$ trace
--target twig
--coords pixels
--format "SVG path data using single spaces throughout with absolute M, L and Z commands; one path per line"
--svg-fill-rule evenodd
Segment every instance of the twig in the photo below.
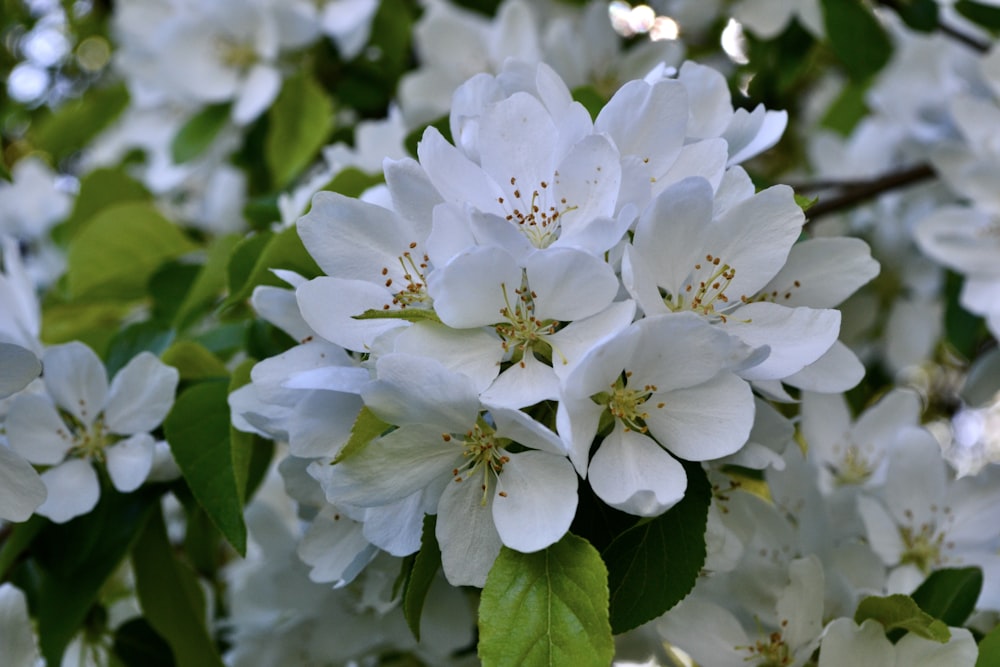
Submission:
M 963 32 L 952 26 L 944 22 L 939 18 L 937 21 L 937 29 L 944 34 L 961 43 L 981 53 L 986 53 L 990 50 L 991 45 Z M 893 9 L 896 13 L 902 16 L 905 9 L 899 0 L 876 0 L 877 4 Z
M 817 218 L 854 207 L 888 191 L 921 182 L 936 176 L 934 171 L 928 164 L 921 164 L 916 166 L 883 175 L 867 181 L 848 181 L 836 183 L 832 181 L 803 184 L 802 191 L 838 188 L 839 193 L 826 200 L 821 200 L 806 211 L 808 222 L 814 222 Z

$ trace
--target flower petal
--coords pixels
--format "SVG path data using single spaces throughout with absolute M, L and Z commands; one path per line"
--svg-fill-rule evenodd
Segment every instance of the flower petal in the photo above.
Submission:
M 683 498 L 687 483 L 686 473 L 680 463 L 647 436 L 631 431 L 626 431 L 619 423 L 615 429 L 602 443 L 590 463 L 588 474 L 591 486 L 596 494 L 607 504 L 617 509 L 639 516 L 659 516 Z
M 151 352 L 141 352 L 118 372 L 112 381 L 105 411 L 106 424 L 113 433 L 132 434 L 151 431 L 158 427 L 172 407 L 180 373 L 174 368 L 163 363 Z
M 147 433 L 139 433 L 110 447 L 106 451 L 106 460 L 108 472 L 113 484 L 117 490 L 126 493 L 133 491 L 143 484 L 148 476 L 153 464 L 155 446 L 153 437 Z
M 36 509 L 36 513 L 46 517 L 56 523 L 64 523 L 76 517 L 89 513 L 97 504 L 100 493 L 100 486 L 97 475 L 89 461 L 81 459 L 71 459 L 43 473 L 41 477 L 46 487 L 48 495 L 44 503 Z
M 527 554 L 547 547 L 561 539 L 568 531 L 577 508 L 577 475 L 567 458 L 538 451 L 527 451 L 511 454 L 499 477 L 493 502 L 493 517 L 498 534 L 505 546 Z
M 0 520 L 18 522 L 27 520 L 39 505 L 43 503 L 47 494 L 46 489 L 38 474 L 26 460 L 6 446 L 0 444 Z M 4 627 L 0 622 L 0 628 Z
M 25 387 L 41 373 L 41 364 L 37 357 L 29 350 L 18 345 L 7 343 L 0 343 L 0 399 L 7 398 Z
M 23 394 L 14 399 L 7 416 L 5 426 L 8 441 L 12 449 L 32 463 L 50 465 L 60 463 L 73 445 L 73 441 L 68 428 L 50 401 L 41 395 Z
M 451 483 L 446 486 L 439 503 L 436 527 L 436 536 L 441 548 L 442 567 L 446 578 L 452 586 L 468 585 L 480 587 L 485 585 L 487 575 L 502 547 L 502 542 L 495 526 L 492 513 L 493 495 L 488 493 L 485 497 L 475 477 L 460 483 Z
M 47 390 L 58 406 L 68 411 L 82 423 L 89 426 L 103 409 L 108 393 L 108 382 L 105 368 L 93 350 L 82 343 L 74 342 L 51 347 L 45 351 L 43 359 L 43 375 Z

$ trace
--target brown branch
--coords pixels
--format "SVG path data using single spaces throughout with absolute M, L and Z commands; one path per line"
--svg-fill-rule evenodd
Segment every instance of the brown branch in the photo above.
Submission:
M 953 39 L 983 54 L 987 53 L 992 46 L 988 43 L 984 42 L 973 36 L 965 33 L 937 18 L 937 29 L 944 34 Z M 904 9 L 900 0 L 876 0 L 877 4 L 893 9 L 896 13 L 902 16 Z
M 916 166 L 883 175 L 867 181 L 849 181 L 837 183 L 831 181 L 802 184 L 802 191 L 837 188 L 837 194 L 825 200 L 822 199 L 805 212 L 808 219 L 807 224 L 823 216 L 852 208 L 889 191 L 924 181 L 936 175 L 930 165 L 922 164 Z M 814 187 L 818 185 L 826 187 Z

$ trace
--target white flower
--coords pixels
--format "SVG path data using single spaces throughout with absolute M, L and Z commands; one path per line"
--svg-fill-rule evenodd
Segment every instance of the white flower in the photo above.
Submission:
M 891 569 L 887 585 L 890 593 L 911 593 L 929 573 L 938 568 L 954 565 L 977 565 L 983 570 L 984 584 L 976 607 L 983 609 L 1000 609 L 1000 558 L 995 551 L 1000 535 L 994 517 L 995 508 L 1000 500 L 1000 492 L 986 480 L 977 478 L 951 479 L 937 443 L 928 432 L 925 438 L 909 442 L 904 454 L 891 459 L 880 499 L 863 495 L 858 497 L 858 507 L 872 548 Z
M 756 632 L 748 633 L 734 613 L 695 594 L 684 600 L 656 622 L 657 629 L 667 641 L 681 648 L 701 664 L 716 667 L 734 667 L 778 665 L 792 667 L 805 665 L 819 642 L 822 629 L 824 577 L 823 567 L 815 556 L 794 560 L 788 567 L 788 575 L 777 595 L 777 603 L 767 618 L 756 618 Z
M 987 464 L 1000 462 L 1000 392 L 987 404 L 978 408 L 966 407 L 959 411 L 952 419 L 953 442 L 945 452 L 946 459 L 954 466 L 959 477 L 978 474 Z
M 803 216 L 788 187 L 776 186 L 756 194 L 748 181 L 730 177 L 715 201 L 710 183 L 700 177 L 688 178 L 662 192 L 640 216 L 632 244 L 626 247 L 623 263 L 623 281 L 647 315 L 691 311 L 753 347 L 768 346 L 771 350 L 765 361 L 741 372 L 743 378 L 754 380 L 774 380 L 788 377 L 821 357 L 835 343 L 841 318 L 836 310 L 784 306 L 803 283 L 799 279 L 771 288 L 770 283 L 785 264 L 803 223 Z M 827 287 L 805 284 L 817 292 Z
M 827 494 L 842 486 L 871 488 L 883 484 L 890 459 L 895 453 L 905 451 L 908 440 L 921 437 L 922 430 L 917 433 L 921 408 L 919 397 L 912 391 L 895 389 L 861 414 L 855 422 L 851 418 L 843 395 L 802 393 L 801 426 L 810 457 L 819 468 L 819 487 Z
M 27 156 L 16 163 L 11 170 L 11 182 L 0 180 L 0 235 L 9 235 L 21 240 L 33 240 L 44 236 L 53 225 L 66 217 L 70 213 L 71 197 L 56 185 L 56 174 L 37 156 Z
M 50 347 L 43 356 L 43 377 L 48 395 L 23 395 L 16 397 L 6 421 L 7 435 L 12 448 L 32 463 L 51 466 L 41 477 L 48 491 L 48 499 L 37 509 L 38 513 L 60 523 L 90 511 L 96 505 L 100 492 L 100 482 L 91 462 L 104 462 L 113 485 L 120 491 L 129 492 L 139 487 L 149 474 L 154 461 L 155 440 L 149 432 L 159 425 L 171 408 L 179 376 L 176 369 L 166 366 L 149 352 L 140 353 L 118 372 L 109 386 L 105 369 L 94 352 L 80 342 Z
M 964 207 L 942 207 L 923 220 L 916 229 L 916 239 L 924 253 L 965 276 L 960 297 L 960 304 L 970 311 L 985 317 L 987 325 L 994 336 L 1000 338 L 1000 218 L 986 210 Z
M 732 454 L 746 442 L 753 422 L 754 404 L 749 385 L 730 371 L 747 360 L 750 350 L 734 339 L 689 313 L 645 318 L 593 348 L 565 379 L 557 414 L 558 430 L 568 446 L 572 461 L 581 475 L 586 474 L 596 494 L 612 507 L 643 516 L 660 515 L 684 496 L 687 477 L 680 463 L 671 454 L 690 461 L 704 461 Z M 588 461 L 590 449 L 599 433 L 605 436 L 593 458 Z M 601 424 L 610 417 L 610 425 Z
M 829 624 L 824 632 L 820 648 L 819 667 L 884 667 L 888 665 L 903 667 L 935 667 L 941 665 L 952 667 L 973 667 L 977 662 L 978 652 L 975 639 L 969 630 L 962 628 L 950 628 L 951 638 L 945 643 L 923 638 L 911 631 L 894 644 L 886 637 L 884 626 L 873 619 L 867 619 L 859 626 L 850 618 L 838 618 Z
M 0 441 L 0 519 L 10 521 L 25 521 L 46 498 L 46 489 L 37 472 L 24 458 Z M 41 365 L 33 353 L 21 347 L 6 343 L 0 343 L 0 399 L 6 398 L 27 386 L 41 371 Z
M 825 33 L 823 18 L 819 0 L 742 0 L 733 9 L 734 18 L 763 39 L 771 39 L 777 37 L 792 20 L 797 20 L 814 35 L 822 38 Z
M 432 359 L 396 353 L 382 356 L 376 363 L 376 379 L 361 392 L 366 404 L 382 421 L 399 426 L 335 465 L 323 481 L 329 502 L 371 507 L 384 506 L 423 492 L 418 512 L 397 516 L 401 528 L 422 516 L 424 510 L 438 515 L 436 528 L 445 574 L 453 585 L 482 585 L 502 544 L 525 553 L 540 550 L 558 541 L 567 532 L 577 505 L 577 478 L 558 437 L 523 413 L 494 407 L 484 414 L 474 382 L 466 376 L 450 371 Z M 506 449 L 512 442 L 530 448 L 519 452 Z

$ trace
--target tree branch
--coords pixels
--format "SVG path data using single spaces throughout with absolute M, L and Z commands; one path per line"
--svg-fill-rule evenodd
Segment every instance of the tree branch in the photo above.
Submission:
M 936 174 L 929 164 L 921 164 L 916 166 L 882 175 L 870 180 L 848 181 L 821 181 L 801 184 L 797 190 L 806 191 L 814 191 L 836 189 L 836 194 L 828 199 L 822 199 L 806 211 L 808 224 L 823 216 L 849 209 L 866 202 L 888 191 L 914 184 L 933 178 Z
M 944 34 L 953 39 L 981 53 L 986 53 L 990 50 L 991 45 L 963 32 L 937 18 L 937 29 Z M 904 9 L 900 0 L 876 0 L 877 4 L 893 9 L 896 13 L 902 16 Z

